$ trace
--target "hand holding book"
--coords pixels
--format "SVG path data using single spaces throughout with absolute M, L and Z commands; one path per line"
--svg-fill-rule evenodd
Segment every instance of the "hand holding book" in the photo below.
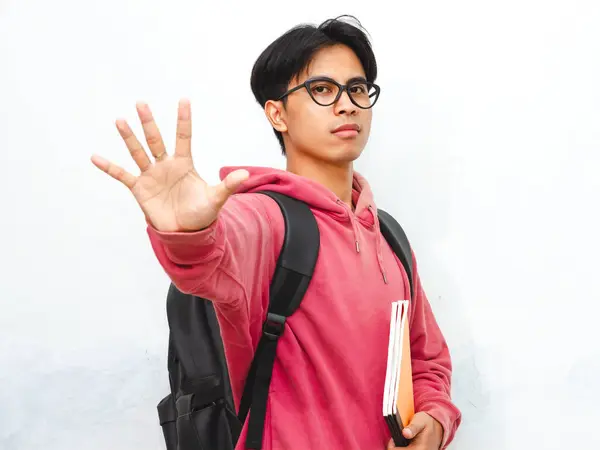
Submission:
M 409 425 L 403 429 L 402 433 L 405 438 L 411 442 L 407 447 L 396 447 L 392 438 L 388 445 L 387 450 L 395 450 L 401 448 L 405 448 L 415 450 L 439 450 L 443 437 L 443 430 L 440 423 L 427 413 L 421 412 L 417 412 L 413 417 Z
M 392 436 L 387 450 L 405 448 L 416 450 L 439 450 L 443 437 L 443 429 L 440 423 L 427 413 L 414 411 L 414 402 L 408 313 L 410 302 L 405 300 L 393 302 L 391 308 L 390 329 L 388 347 L 388 358 L 384 391 L 384 397 L 383 414 Z

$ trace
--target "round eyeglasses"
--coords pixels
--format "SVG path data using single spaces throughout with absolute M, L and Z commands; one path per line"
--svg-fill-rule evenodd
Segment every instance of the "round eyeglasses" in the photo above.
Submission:
M 320 77 L 310 79 L 299 85 L 289 90 L 275 100 L 280 100 L 292 93 L 305 87 L 314 102 L 321 106 L 328 106 L 332 105 L 338 101 L 345 90 L 353 104 L 362 109 L 368 109 L 374 106 L 380 94 L 380 87 L 361 78 L 354 80 L 350 80 L 348 84 L 343 85 L 328 77 Z

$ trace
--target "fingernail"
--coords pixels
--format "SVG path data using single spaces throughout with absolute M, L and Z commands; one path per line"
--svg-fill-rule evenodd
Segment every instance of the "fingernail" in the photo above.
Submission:
M 408 439 L 411 439 L 413 437 L 413 433 L 411 429 L 409 428 L 405 428 L 403 431 L 404 436 Z
M 108 161 L 104 158 L 98 155 L 94 154 L 91 156 L 91 160 L 94 164 L 101 165 L 106 165 Z

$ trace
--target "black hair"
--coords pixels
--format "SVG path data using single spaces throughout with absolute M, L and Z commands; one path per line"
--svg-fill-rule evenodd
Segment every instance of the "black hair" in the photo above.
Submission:
M 251 75 L 251 88 L 257 102 L 263 107 L 268 100 L 274 100 L 286 92 L 289 82 L 307 68 L 317 51 L 338 44 L 346 45 L 356 54 L 364 69 L 367 81 L 374 82 L 377 75 L 377 69 L 376 60 L 369 39 L 359 21 L 354 16 L 341 16 L 337 18 L 327 20 L 317 26 L 309 24 L 299 25 L 289 30 L 278 38 L 265 49 L 255 62 Z M 274 129 L 275 134 L 285 156 L 285 148 L 282 134 Z M 339 19 L 348 17 L 356 21 L 355 25 Z

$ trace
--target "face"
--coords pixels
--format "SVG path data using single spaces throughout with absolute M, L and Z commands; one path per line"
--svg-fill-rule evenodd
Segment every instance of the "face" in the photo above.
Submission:
M 337 165 L 349 164 L 360 156 L 368 140 L 371 125 L 372 109 L 363 109 L 354 104 L 345 90 L 335 104 L 328 106 L 321 106 L 314 101 L 305 87 L 288 95 L 286 105 L 281 101 L 268 101 L 265 107 L 266 114 L 274 128 L 283 134 L 288 159 L 298 155 Z M 319 50 L 306 70 L 290 82 L 288 89 L 293 88 L 307 80 L 317 77 L 328 77 L 344 85 L 356 77 L 365 78 L 364 70 L 356 54 L 349 47 L 337 45 Z M 315 84 L 312 90 L 317 101 L 327 95 L 327 85 Z M 359 131 L 335 131 L 342 125 L 356 125 Z M 360 88 L 356 88 L 358 98 Z

